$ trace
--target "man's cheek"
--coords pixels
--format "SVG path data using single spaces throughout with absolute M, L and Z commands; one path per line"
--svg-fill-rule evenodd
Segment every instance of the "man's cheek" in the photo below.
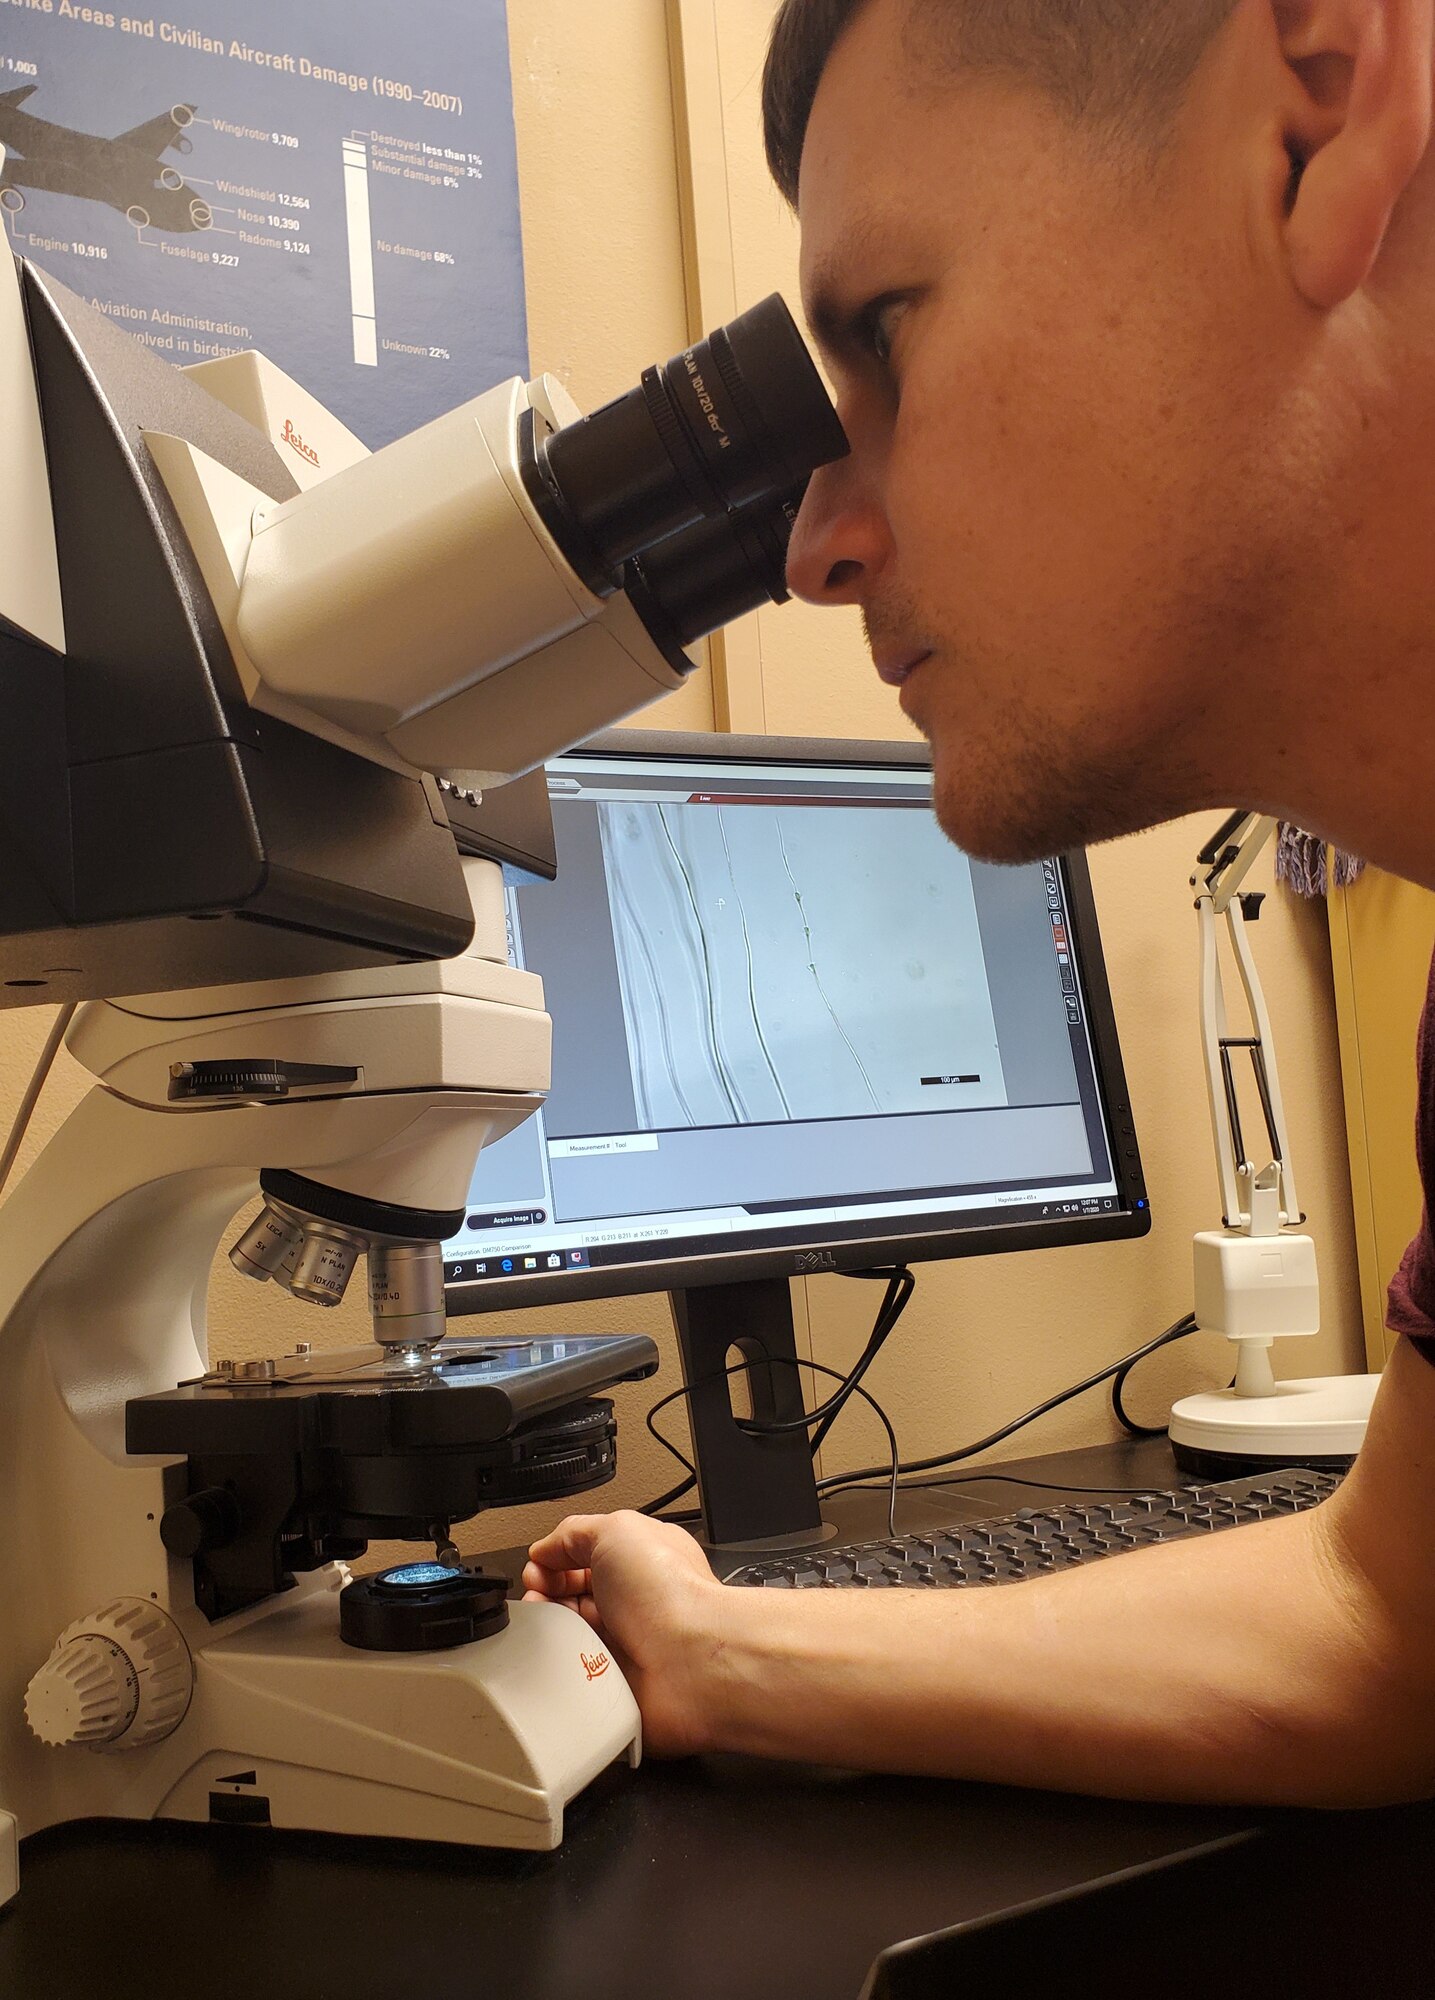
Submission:
M 897 534 L 904 588 L 920 612 L 917 636 L 978 658 L 987 651 L 1005 652 L 1036 637 L 1072 597 L 1068 587 L 1053 590 L 1046 556 L 1052 537 L 1047 523 L 1021 504 L 1010 502 L 992 482 L 954 496 L 936 496 L 924 510 L 914 511 L 906 538 Z
M 898 545 L 928 548 L 935 539 L 943 556 L 979 572 L 1029 571 L 1035 554 L 1049 561 L 1079 516 L 1083 490 L 1089 483 L 1090 455 L 1067 424 L 1042 422 L 1035 408 L 1018 415 L 983 400 L 936 410 L 920 449 L 891 481 L 891 512 Z

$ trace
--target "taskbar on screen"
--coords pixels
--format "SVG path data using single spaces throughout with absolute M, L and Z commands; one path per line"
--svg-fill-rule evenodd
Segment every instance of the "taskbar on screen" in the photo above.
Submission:
M 476 1250 L 444 1258 L 445 1284 L 548 1278 L 628 1265 L 756 1252 L 777 1247 L 797 1250 L 813 1244 L 837 1244 L 864 1238 L 913 1239 L 948 1233 L 961 1234 L 998 1225 L 1067 1222 L 1115 1215 L 1125 1207 L 1118 1195 L 1105 1191 L 1090 1195 L 1065 1194 L 1062 1199 L 1004 1202 L 979 1210 L 962 1210 L 958 1226 L 950 1210 L 891 1216 L 889 1228 L 878 1230 L 870 1218 L 845 1224 L 829 1220 L 815 1226 L 755 1227 L 716 1232 L 672 1233 L 617 1242 L 530 1244 L 496 1253 Z

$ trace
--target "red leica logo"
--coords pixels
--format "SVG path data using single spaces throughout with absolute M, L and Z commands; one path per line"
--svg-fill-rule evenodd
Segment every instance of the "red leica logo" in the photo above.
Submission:
M 580 1657 L 589 1681 L 593 1681 L 607 1671 L 611 1663 L 609 1656 L 601 1652 L 594 1654 L 581 1653 Z
M 298 454 L 317 468 L 320 463 L 317 452 L 310 447 L 295 430 L 290 419 L 285 418 L 282 432 L 282 441 L 288 444 Z

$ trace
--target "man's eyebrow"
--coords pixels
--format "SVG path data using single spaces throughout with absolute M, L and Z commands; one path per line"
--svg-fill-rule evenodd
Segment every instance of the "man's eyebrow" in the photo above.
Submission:
M 854 296 L 853 273 L 861 269 L 864 255 L 883 240 L 883 232 L 877 219 L 868 216 L 844 232 L 839 248 L 817 265 L 807 289 L 806 316 L 818 344 L 833 355 L 845 353 L 856 340 L 860 319 L 869 295 Z
M 852 344 L 856 314 L 842 302 L 842 296 L 837 287 L 828 281 L 815 288 L 807 315 L 815 340 L 821 349 L 832 355 L 839 355 L 847 351 Z

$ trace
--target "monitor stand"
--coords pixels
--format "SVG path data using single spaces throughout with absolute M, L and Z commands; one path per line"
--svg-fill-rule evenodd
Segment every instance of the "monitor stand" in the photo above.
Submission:
M 837 1531 L 822 1520 L 807 1430 L 761 1437 L 741 1430 L 734 1412 L 732 1390 L 739 1377 L 725 1372 L 738 1361 L 753 1364 L 746 1373 L 753 1417 L 760 1422 L 780 1422 L 802 1417 L 806 1408 L 797 1353 L 788 1279 L 776 1278 L 675 1290 L 670 1296 L 684 1370 L 706 1543 L 713 1548 L 773 1548 L 808 1545 L 833 1538 Z

